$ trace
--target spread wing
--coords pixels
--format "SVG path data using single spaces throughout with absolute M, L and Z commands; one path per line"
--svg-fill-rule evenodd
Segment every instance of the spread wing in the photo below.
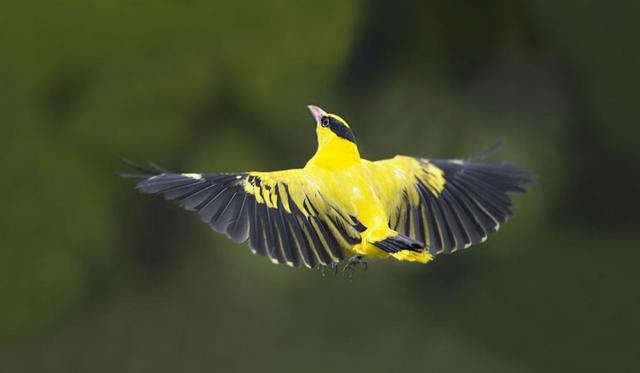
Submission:
M 310 268 L 338 262 L 344 258 L 346 249 L 360 242 L 360 233 L 364 227 L 353 217 L 331 206 L 323 197 L 315 182 L 300 169 L 272 172 L 224 173 L 173 173 L 155 166 L 145 168 L 135 165 L 144 174 L 123 174 L 123 176 L 137 178 L 136 188 L 144 193 L 164 195 L 165 199 L 176 201 L 183 209 L 196 212 L 204 223 L 208 223 L 212 229 L 239 243 L 248 241 L 252 252 L 268 257 L 275 263 L 284 263 L 296 267 L 302 264 Z
M 386 202 L 390 227 L 399 232 L 420 241 L 425 242 L 431 254 L 449 253 L 484 241 L 513 215 L 513 205 L 508 193 L 513 192 L 523 193 L 533 180 L 534 175 L 530 171 L 507 164 L 457 160 L 432 160 L 398 156 L 394 158 L 372 163 L 377 180 L 385 180 L 384 185 L 380 188 Z

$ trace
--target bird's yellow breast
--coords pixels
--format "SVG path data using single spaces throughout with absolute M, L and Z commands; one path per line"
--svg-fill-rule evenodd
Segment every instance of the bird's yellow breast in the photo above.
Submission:
M 351 166 L 338 169 L 327 170 L 327 169 L 313 165 L 305 167 L 305 173 L 311 178 L 322 184 L 323 197 L 329 200 L 332 205 L 342 209 L 357 217 L 366 226 L 372 225 L 378 220 L 385 221 L 386 215 L 383 206 L 377 195 L 374 178 L 368 167 L 360 163 Z

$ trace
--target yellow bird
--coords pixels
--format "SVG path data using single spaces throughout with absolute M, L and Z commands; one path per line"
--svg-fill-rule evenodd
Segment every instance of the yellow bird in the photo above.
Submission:
M 175 173 L 157 167 L 141 168 L 145 173 L 122 175 L 138 179 L 136 188 L 144 193 L 163 194 L 166 199 L 177 201 L 184 209 L 195 212 L 216 231 L 239 243 L 247 241 L 253 253 L 268 257 L 272 262 L 312 268 L 337 268 L 337 263 L 348 257 L 344 270 L 350 277 L 358 264 L 366 266 L 366 257 L 393 258 L 398 260 L 426 263 L 438 254 L 454 252 L 484 241 L 512 216 L 512 205 L 508 192 L 524 192 L 533 179 L 533 172 L 507 164 L 482 162 L 475 160 L 435 160 L 398 155 L 390 159 L 370 161 L 360 157 L 354 134 L 345 120 L 335 114 L 329 114 L 317 106 L 309 105 L 309 109 L 315 120 L 318 145 L 317 151 L 303 168 L 269 172 L 211 173 Z

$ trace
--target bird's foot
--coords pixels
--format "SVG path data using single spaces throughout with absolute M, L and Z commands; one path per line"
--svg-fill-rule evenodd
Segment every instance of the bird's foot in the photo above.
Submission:
M 331 271 L 334 272 L 334 276 L 336 273 L 337 275 L 338 267 L 337 263 L 333 262 L 332 262 L 328 265 L 326 265 L 320 266 L 320 269 L 322 277 L 324 277 L 325 276 L 327 271 Z
M 343 273 L 348 279 L 352 280 L 357 266 L 360 265 L 363 267 L 364 271 L 367 271 L 368 265 L 366 259 L 361 255 L 354 255 L 347 260 L 347 262 L 343 268 Z

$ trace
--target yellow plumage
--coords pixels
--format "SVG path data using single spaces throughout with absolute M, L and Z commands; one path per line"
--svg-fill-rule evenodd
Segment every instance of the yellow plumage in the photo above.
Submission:
M 311 267 L 334 265 L 346 256 L 385 258 L 391 256 L 399 260 L 427 263 L 435 254 L 458 250 L 482 241 L 511 215 L 511 204 L 507 192 L 523 192 L 533 175 L 525 170 L 503 164 L 472 162 L 458 160 L 442 161 L 401 156 L 373 162 L 360 157 L 353 133 L 345 120 L 334 114 L 328 114 L 318 107 L 309 106 L 315 120 L 319 148 L 303 168 L 271 172 L 255 172 L 228 174 L 169 173 L 162 170 L 147 170 L 146 174 L 130 175 L 141 179 L 137 186 L 142 192 L 164 194 L 166 198 L 178 200 L 184 208 L 195 211 L 216 230 L 239 242 L 248 240 L 254 253 L 268 256 L 272 261 L 297 266 L 301 264 Z

